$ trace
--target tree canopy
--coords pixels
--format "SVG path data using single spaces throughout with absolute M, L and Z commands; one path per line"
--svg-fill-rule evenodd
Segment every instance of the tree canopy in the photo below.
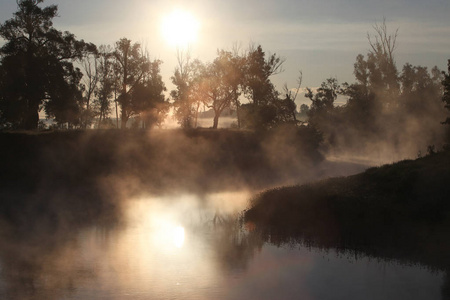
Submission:
M 444 78 L 442 82 L 442 83 L 444 90 L 442 100 L 445 104 L 446 109 L 450 111 L 450 58 L 448 61 L 448 72 L 445 74 L 444 72 Z M 447 117 L 444 123 L 446 124 L 450 124 L 450 117 Z
M 2 60 L 2 87 L 1 104 L 2 118 L 14 127 L 26 129 L 36 129 L 39 119 L 39 112 L 43 107 L 47 115 L 53 117 L 59 121 L 75 123 L 80 95 L 78 87 L 82 76 L 81 71 L 73 66 L 73 61 L 81 58 L 87 53 L 96 51 L 96 46 L 77 39 L 69 32 L 61 32 L 54 28 L 52 20 L 57 14 L 57 5 L 52 5 L 41 9 L 40 5 L 44 0 L 18 0 L 18 11 L 14 13 L 13 18 L 0 25 L 0 35 L 6 42 L 0 49 Z
M 430 70 L 421 66 L 413 66 L 407 63 L 399 74 L 395 61 L 395 55 L 397 32 L 390 34 L 384 21 L 383 24 L 374 26 L 375 35 L 368 34 L 370 49 L 366 56 L 359 54 L 354 65 L 355 83 L 350 84 L 346 83 L 339 85 L 336 79 L 329 79 L 322 84 L 315 94 L 310 88 L 306 96 L 312 101 L 311 108 L 308 114 L 310 123 L 324 133 L 325 139 L 329 145 L 338 148 L 351 149 L 364 152 L 371 151 L 380 155 L 384 152 L 414 155 L 411 151 L 417 151 L 437 142 L 442 143 L 444 131 L 436 119 L 443 118 L 443 107 L 441 99 L 445 101 L 445 93 L 443 98 L 443 88 L 445 81 L 440 70 L 436 67 Z M 342 106 L 336 106 L 334 102 L 339 94 L 347 98 L 346 104 Z

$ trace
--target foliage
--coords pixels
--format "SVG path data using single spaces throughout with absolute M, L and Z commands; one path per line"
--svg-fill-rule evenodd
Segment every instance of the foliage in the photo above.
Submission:
M 217 129 L 218 125 L 218 121 L 221 114 L 225 109 L 230 108 L 233 104 L 237 107 L 239 106 L 240 86 L 243 80 L 242 65 L 239 64 L 239 60 L 230 52 L 220 50 L 217 57 L 212 63 L 207 65 L 204 69 L 200 79 L 197 83 L 199 85 L 198 90 L 199 94 L 197 95 L 202 101 L 204 105 L 214 111 L 213 129 Z
M 373 26 L 375 32 L 373 36 L 368 33 L 368 39 L 371 49 L 367 55 L 367 60 L 365 65 L 363 59 L 359 62 L 363 65 L 355 64 L 355 69 L 365 66 L 369 72 L 368 73 L 368 83 L 370 88 L 378 95 L 384 106 L 388 107 L 395 105 L 399 91 L 398 73 L 394 57 L 394 52 L 396 48 L 398 29 L 392 34 L 389 35 L 385 19 L 381 25 L 377 24 Z
M 270 55 L 266 60 L 266 55 L 260 44 L 256 48 L 251 46 L 246 57 L 245 68 L 245 74 L 244 81 L 246 97 L 257 106 L 266 105 L 274 101 L 277 97 L 277 93 L 273 85 L 270 80 L 270 76 L 274 75 L 282 71 L 282 65 L 285 61 L 275 54 Z
M 266 56 L 266 54 L 262 49 L 261 44 L 256 47 L 250 46 L 247 54 L 245 57 L 245 63 L 243 69 L 243 86 L 244 94 L 250 103 L 242 105 L 238 115 L 240 119 L 242 127 L 260 130 L 263 129 L 268 129 L 272 127 L 280 121 L 290 119 L 292 108 L 292 102 L 288 93 L 283 100 L 279 99 L 279 94 L 270 80 L 270 77 L 283 71 L 282 66 L 285 60 L 275 54 Z
M 134 112 L 132 108 L 132 98 L 131 93 L 141 81 L 146 73 L 149 71 L 149 65 L 150 63 L 141 51 L 141 46 L 137 43 L 132 44 L 131 40 L 123 38 L 116 42 L 113 53 L 114 59 L 114 73 L 118 82 L 119 90 L 119 95 L 117 101 L 121 109 L 121 128 L 125 130 L 128 119 L 133 116 Z
M 266 130 L 272 128 L 276 123 L 277 113 L 277 109 L 275 105 L 270 104 L 262 105 L 258 105 L 254 103 L 247 103 L 241 105 L 240 112 L 241 126 L 245 128 L 256 130 Z
M 160 73 L 162 61 L 150 59 L 149 53 L 138 44 L 124 37 L 112 46 L 97 46 L 77 40 L 73 34 L 56 30 L 51 22 L 57 14 L 57 6 L 40 7 L 44 0 L 18 0 L 18 10 L 11 19 L 0 26 L 0 35 L 6 42 L 0 49 L 0 123 L 2 128 L 34 129 L 38 127 L 39 111 L 45 110 L 47 117 L 55 120 L 59 126 L 89 128 L 97 117 L 99 127 L 103 124 L 112 125 L 109 119 L 114 102 L 117 120 L 120 112 L 121 128 L 126 128 L 128 119 L 134 118 L 135 127 L 148 128 L 162 123 L 170 110 L 169 101 L 165 96 L 166 88 Z M 301 106 L 300 116 L 323 134 L 327 144 L 352 148 L 379 142 L 382 138 L 390 140 L 395 151 L 403 144 L 411 144 L 412 136 L 417 139 L 416 146 L 439 142 L 441 135 L 433 119 L 443 117 L 441 99 L 449 109 L 449 75 L 434 68 L 429 71 L 426 67 L 405 64 L 400 74 L 395 61 L 398 30 L 390 34 L 385 21 L 381 24 L 374 24 L 374 34 L 368 34 L 369 51 L 366 55 L 358 54 L 354 67 L 355 83 L 339 83 L 336 78 L 329 78 L 315 91 L 308 89 L 306 95 L 311 101 L 311 106 Z M 281 94 L 273 84 L 270 77 L 283 71 L 284 59 L 275 54 L 267 54 L 260 45 L 250 45 L 244 52 L 219 50 L 215 59 L 209 63 L 191 59 L 189 52 L 178 52 L 178 65 L 171 79 L 176 88 L 170 92 L 175 117 L 183 129 L 196 127 L 200 109 L 210 109 L 214 116 L 212 128 L 216 129 L 223 110 L 236 110 L 238 128 L 257 130 L 270 130 L 286 124 L 298 125 L 296 99 L 302 80 L 301 72 L 296 92 L 285 87 Z M 339 108 L 334 105 L 338 95 L 346 97 L 348 102 Z M 83 70 L 74 67 L 74 61 L 79 62 Z
M 435 67 L 429 72 L 426 67 L 414 66 L 405 63 L 401 76 L 400 76 L 402 91 L 401 95 L 399 97 L 399 105 L 408 115 L 415 115 L 418 117 L 424 113 L 434 113 L 438 114 L 442 109 L 442 104 L 440 100 L 442 96 L 442 75 L 439 69 Z M 429 101 L 424 101 L 425 98 Z
M 39 6 L 44 0 L 19 0 L 18 5 L 18 10 L 12 19 L 8 20 L 0 26 L 0 35 L 6 42 L 0 49 L 0 53 L 2 57 L 2 69 L 3 77 L 2 84 L 1 113 L 3 121 L 10 122 L 14 127 L 28 129 L 37 129 L 39 118 L 39 112 L 43 107 L 49 117 L 53 117 L 59 122 L 68 122 L 76 125 L 78 118 L 78 102 L 80 98 L 79 85 L 81 77 L 81 71 L 72 65 L 74 59 L 81 59 L 86 53 L 95 52 L 95 46 L 75 39 L 73 34 L 56 30 L 53 26 L 52 20 L 57 14 L 57 6 L 53 5 L 43 8 Z
M 98 62 L 96 66 L 96 70 L 97 84 L 95 90 L 94 89 L 95 97 L 93 103 L 94 109 L 93 107 L 94 115 L 98 117 L 98 128 L 108 127 L 111 125 L 107 121 L 109 116 L 111 112 L 111 101 L 113 96 L 113 92 L 117 90 L 117 82 L 115 79 L 112 51 L 110 47 L 101 45 L 99 48 L 99 53 Z
M 166 88 L 160 74 L 160 66 L 163 61 L 155 60 L 149 64 L 149 69 L 139 83 L 135 87 L 131 94 L 131 109 L 134 114 L 138 115 L 142 123 L 142 128 L 150 128 L 155 124 L 160 126 L 164 120 L 168 112 L 169 107 L 164 95 Z
M 200 98 L 196 97 L 197 90 L 195 89 L 199 87 L 198 82 L 204 67 L 203 63 L 199 60 L 191 60 L 189 52 L 178 52 L 178 65 L 174 72 L 174 74 L 171 78 L 172 82 L 176 87 L 176 89 L 171 91 L 171 95 L 175 112 L 175 116 L 182 128 L 188 129 L 196 126 L 197 117 L 201 102 Z
M 304 95 L 312 101 L 308 114 L 309 122 L 315 126 L 318 126 L 325 123 L 325 121 L 332 113 L 334 109 L 334 103 L 337 97 L 340 87 L 336 78 L 330 78 L 323 82 L 317 90 L 316 94 L 309 88 L 307 88 L 307 93 Z
M 246 53 L 239 53 L 236 49 L 234 52 L 219 50 L 213 62 L 205 64 L 198 60 L 191 61 L 188 53 L 178 53 L 178 65 L 171 80 L 177 88 L 170 93 L 174 102 L 175 116 L 183 128 L 195 127 L 198 113 L 200 106 L 211 109 L 214 114 L 213 129 L 217 128 L 220 115 L 226 109 L 235 109 L 238 117 L 237 127 L 258 130 L 265 130 L 270 129 L 279 124 L 297 124 L 295 99 L 298 93 L 302 79 L 301 72 L 298 81 L 299 86 L 294 94 L 285 87 L 285 97 L 280 99 L 280 94 L 275 88 L 269 77 L 282 71 L 284 60 L 275 54 L 266 56 L 260 45 L 256 47 L 250 46 Z M 240 95 L 247 97 L 248 103 L 241 104 Z
M 295 105 L 291 99 L 278 99 L 278 93 L 270 80 L 270 76 L 281 72 L 284 60 L 274 54 L 267 57 L 261 46 L 255 47 L 251 46 L 247 53 L 241 54 L 236 51 L 232 52 L 223 50 L 219 50 L 216 57 L 212 63 L 205 64 L 198 60 L 191 61 L 189 53 L 178 53 L 178 65 L 171 80 L 177 88 L 170 93 L 174 102 L 175 116 L 183 128 L 196 127 L 196 122 L 199 109 L 201 105 L 212 110 L 214 114 L 213 128 L 217 128 L 220 115 L 226 109 L 236 109 L 238 118 L 238 127 L 244 127 L 256 129 L 270 128 L 278 120 L 286 120 L 294 117 Z M 243 94 L 249 100 L 248 104 L 241 105 L 240 97 Z
M 442 83 L 444 91 L 442 98 L 442 100 L 445 104 L 445 108 L 448 110 L 450 110 L 450 58 L 448 61 L 448 71 L 447 73 L 443 72 L 444 78 L 442 81 Z M 447 118 L 444 123 L 446 124 L 450 124 L 450 117 L 447 117 Z
M 301 106 L 300 104 L 299 119 L 300 117 L 303 122 L 304 122 L 308 119 L 308 115 L 310 110 L 309 106 L 306 104 L 302 104 Z
M 95 54 L 87 55 L 83 58 L 82 62 L 82 66 L 84 70 L 84 75 L 81 81 L 82 99 L 79 106 L 81 111 L 80 114 L 80 124 L 82 128 L 90 127 L 93 122 L 96 113 L 92 104 L 97 90 L 100 77 L 100 73 L 98 69 L 100 68 L 99 64 L 102 57 L 96 53 Z
M 415 155 L 419 149 L 423 149 L 431 143 L 442 143 L 444 132 L 436 120 L 444 114 L 441 100 L 443 91 L 441 84 L 443 77 L 437 66 L 430 71 L 425 67 L 405 64 L 400 75 L 397 70 L 394 54 L 396 46 L 397 31 L 393 34 L 389 34 L 385 22 L 383 25 L 374 25 L 375 35 L 367 35 L 371 49 L 365 58 L 362 54 L 357 56 L 354 66 L 354 73 L 356 82 L 352 84 L 344 83 L 340 85 L 336 79 L 327 79 L 315 93 L 309 88 L 306 95 L 312 102 L 308 115 L 310 124 L 314 126 L 324 134 L 326 144 L 334 146 L 335 151 L 361 151 L 361 155 L 368 154 L 372 155 L 384 152 L 398 153 L 400 157 Z M 344 96 L 348 99 L 345 105 L 336 108 L 334 103 L 338 95 Z

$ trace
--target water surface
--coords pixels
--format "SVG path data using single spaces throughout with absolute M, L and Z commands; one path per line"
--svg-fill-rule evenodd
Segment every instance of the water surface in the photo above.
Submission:
M 60 228 L 45 226 L 17 236 L 3 229 L 0 250 L 0 299 L 350 299 L 442 299 L 446 275 L 441 271 L 432 271 L 425 266 L 411 265 L 329 249 L 312 248 L 305 243 L 294 243 L 280 247 L 269 243 L 260 236 L 257 229 L 241 221 L 240 214 L 249 204 L 250 193 L 243 191 L 210 194 L 174 194 L 162 196 L 143 196 L 128 200 L 123 206 L 120 218 L 113 222 L 97 222 L 84 226 L 74 226 L 65 225 Z

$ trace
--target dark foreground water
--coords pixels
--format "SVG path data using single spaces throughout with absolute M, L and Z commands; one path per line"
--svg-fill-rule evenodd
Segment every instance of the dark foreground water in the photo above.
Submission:
M 0 299 L 443 299 L 446 277 L 444 272 L 438 270 L 432 271 L 424 266 L 400 264 L 396 262 L 339 252 L 333 249 L 319 249 L 302 244 L 292 244 L 279 247 L 266 242 L 259 236 L 257 228 L 244 224 L 239 220 L 240 212 L 248 206 L 249 193 L 243 191 L 201 195 L 176 195 L 156 197 L 149 196 L 127 201 L 123 206 L 123 213 L 115 222 L 98 222 L 85 226 L 74 226 L 58 222 L 55 229 L 51 223 L 42 226 L 36 225 L 28 232 L 13 233 L 4 221 L 0 245 Z

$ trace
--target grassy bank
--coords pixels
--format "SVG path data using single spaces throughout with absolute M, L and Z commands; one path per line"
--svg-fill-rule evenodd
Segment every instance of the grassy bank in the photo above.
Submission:
M 348 177 L 334 178 L 307 185 L 287 187 L 266 191 L 255 198 L 252 206 L 245 214 L 246 221 L 254 224 L 263 234 L 266 240 L 276 244 L 289 243 L 293 241 L 303 241 L 319 247 L 339 249 L 360 252 L 377 257 L 390 258 L 422 263 L 428 266 L 447 269 L 450 265 L 450 188 L 450 152 L 442 152 L 412 161 L 408 160 L 389 165 L 369 169 L 363 173 Z

